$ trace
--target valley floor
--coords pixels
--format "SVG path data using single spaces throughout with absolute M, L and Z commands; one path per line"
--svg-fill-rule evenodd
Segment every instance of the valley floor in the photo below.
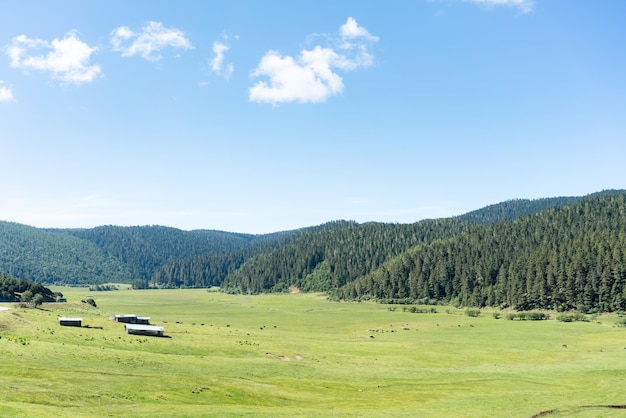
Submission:
M 626 404 L 622 389 L 626 376 L 626 328 L 617 326 L 617 315 L 599 315 L 588 322 L 512 321 L 494 318 L 489 310 L 474 318 L 453 307 L 437 306 L 434 313 L 411 313 L 400 306 L 365 303 L 333 303 L 322 295 L 302 294 L 236 296 L 202 290 L 125 290 L 91 293 L 98 307 L 81 303 L 89 292 L 85 288 L 53 288 L 64 293 L 69 303 L 44 304 L 41 309 L 14 308 L 0 313 L 0 416 L 148 417 L 193 416 L 366 416 L 477 417 L 588 416 L 626 416 L 626 410 L 606 407 Z M 131 314 L 149 317 L 152 324 L 164 327 L 166 338 L 125 334 L 123 324 L 109 320 L 113 314 Z M 82 317 L 82 327 L 60 327 L 57 317 Z

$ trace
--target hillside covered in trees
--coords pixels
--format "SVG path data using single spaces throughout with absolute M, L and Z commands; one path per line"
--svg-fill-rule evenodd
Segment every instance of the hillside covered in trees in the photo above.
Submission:
M 255 236 L 248 246 L 242 249 L 231 251 L 223 251 L 208 253 L 172 260 L 156 268 L 152 276 L 152 284 L 161 287 L 169 288 L 190 287 L 204 287 L 221 286 L 227 277 L 241 267 L 245 261 L 261 254 L 269 253 L 282 246 L 287 245 L 292 241 L 303 235 L 318 229 L 320 227 L 311 227 L 298 230 Z
M 572 205 L 548 209 L 537 214 L 474 229 L 465 234 L 415 247 L 386 263 L 374 271 L 335 291 L 335 297 L 349 300 L 367 298 L 402 301 L 427 300 L 445 301 L 465 306 L 493 306 L 512 307 L 522 310 L 541 308 L 562 310 L 601 311 L 626 310 L 626 193 L 585 199 Z
M 117 227 L 105 226 L 89 229 L 40 229 L 8 222 L 0 222 L 0 273 L 44 283 L 72 284 L 131 283 L 138 288 L 151 286 L 172 288 L 221 286 L 223 291 L 237 293 L 282 292 L 294 287 L 304 291 L 324 291 L 336 299 L 352 300 L 375 299 L 402 303 L 443 301 L 468 306 L 509 306 L 521 309 L 541 308 L 595 310 L 624 310 L 626 270 L 624 263 L 626 225 L 624 203 L 626 190 L 609 190 L 582 197 L 566 197 L 531 200 L 516 199 L 496 204 L 452 218 L 425 220 L 412 224 L 358 223 L 350 221 L 336 221 L 312 227 L 266 235 L 253 235 L 204 230 L 186 231 L 160 226 Z
M 155 270 L 160 266 L 167 262 L 196 255 L 223 252 L 233 252 L 248 247 L 254 239 L 253 235 L 230 233 L 219 231 L 200 230 L 186 231 L 174 228 L 161 226 L 134 226 L 130 227 L 108 226 L 102 226 L 90 229 L 78 229 L 58 230 L 56 231 L 76 237 L 94 244 L 107 255 L 112 257 L 126 266 L 132 279 L 150 280 Z
M 20 302 L 18 301 L 29 302 L 37 297 L 43 302 L 54 302 L 56 299 L 56 295 L 49 289 L 43 286 L 39 283 L 34 283 L 29 281 L 16 279 L 0 273 L 0 302 Z
M 78 284 L 83 283 L 103 283 L 108 281 L 125 282 L 130 282 L 131 278 L 130 270 L 121 261 L 110 255 L 93 243 L 59 231 L 49 231 L 29 226 L 7 222 L 0 222 L 0 272 L 12 277 L 49 284 L 54 283 Z
M 49 284 L 100 284 L 108 282 L 133 283 L 139 286 L 148 284 L 157 268 L 173 260 L 184 259 L 200 254 L 231 253 L 244 249 L 255 244 L 270 241 L 288 233 L 261 236 L 206 230 L 184 231 L 174 228 L 158 226 L 141 226 L 133 227 L 103 226 L 90 229 L 42 229 L 16 223 L 0 221 L 0 272 L 13 277 Z
M 471 227 L 468 223 L 453 219 L 443 219 L 407 224 L 358 223 L 342 221 L 329 223 L 316 230 L 301 236 L 286 245 L 280 247 L 269 253 L 260 254 L 249 259 L 238 269 L 227 276 L 222 285 L 225 291 L 251 293 L 284 291 L 293 286 L 305 291 L 325 291 L 340 287 L 370 272 L 392 257 L 422 243 L 457 235 L 467 231 Z
M 517 218 L 528 215 L 538 213 L 547 209 L 555 207 L 561 207 L 579 202 L 580 200 L 614 194 L 623 192 L 620 190 L 605 190 L 600 192 L 595 193 L 582 197 L 568 196 L 570 197 L 560 197 L 533 199 L 518 199 L 510 200 L 495 204 L 489 205 L 483 208 L 458 216 L 459 219 L 474 223 L 485 224 L 485 225 L 499 223 L 505 221 L 511 221 Z

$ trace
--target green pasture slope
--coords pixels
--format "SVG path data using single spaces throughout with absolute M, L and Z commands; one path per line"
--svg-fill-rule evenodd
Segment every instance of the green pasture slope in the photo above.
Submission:
M 80 302 L 91 292 L 83 288 L 53 288 L 64 292 L 69 303 L 44 304 L 40 310 L 15 307 L 0 313 L 0 415 L 20 417 L 107 417 L 291 416 L 527 417 L 540 416 L 626 416 L 626 410 L 598 406 L 626 404 L 626 328 L 617 326 L 618 316 L 600 316 L 591 322 L 527 321 L 496 319 L 488 311 L 475 318 L 451 307 L 436 307 L 437 313 L 412 313 L 373 303 L 335 303 L 313 294 L 235 296 L 201 290 L 126 290 L 92 293 L 97 309 Z M 110 314 L 129 313 L 152 317 L 152 324 L 164 326 L 167 338 L 126 335 L 122 325 L 109 320 Z M 83 328 L 60 327 L 57 323 L 58 316 L 83 317 Z

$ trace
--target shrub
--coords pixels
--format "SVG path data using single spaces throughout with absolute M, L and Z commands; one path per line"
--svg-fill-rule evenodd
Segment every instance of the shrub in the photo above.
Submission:
M 88 304 L 94 307 L 97 307 L 95 300 L 91 298 L 89 298 L 84 301 L 83 302 Z
M 529 313 L 528 314 L 528 319 L 533 320 L 546 320 L 550 318 L 551 317 L 547 314 L 543 312 L 531 312 Z
M 97 284 L 98 285 L 90 285 L 89 287 L 89 291 L 108 291 L 119 290 L 118 286 L 110 284 L 105 284 L 101 285 Z
M 478 317 L 480 314 L 480 310 L 478 309 L 466 309 L 465 314 L 470 317 Z
M 560 314 L 556 316 L 557 321 L 564 322 L 573 322 L 573 320 L 574 320 L 572 315 L 564 314 Z
M 421 305 L 437 305 L 439 304 L 439 300 L 437 299 L 426 297 L 419 299 L 416 302 Z
M 563 322 L 571 322 L 575 321 L 588 322 L 589 320 L 584 314 L 580 313 L 576 312 L 578 313 L 570 314 L 559 314 L 556 318 L 558 321 Z
M 538 312 L 532 311 L 534 312 L 525 312 L 511 313 L 507 314 L 507 320 L 515 320 L 516 318 L 522 321 L 527 320 L 545 320 L 550 319 L 549 315 L 543 312 Z
M 501 315 L 499 312 L 493 312 L 492 316 L 493 316 L 494 319 L 500 319 Z
M 31 305 L 34 307 L 39 307 L 44 301 L 44 297 L 40 294 L 38 293 L 34 295 L 30 301 Z

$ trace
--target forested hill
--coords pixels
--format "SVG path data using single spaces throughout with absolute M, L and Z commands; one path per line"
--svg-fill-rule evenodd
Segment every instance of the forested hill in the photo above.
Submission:
M 269 253 L 260 254 L 249 259 L 225 278 L 222 286 L 226 291 L 250 293 L 283 291 L 293 286 L 305 291 L 325 291 L 342 286 L 370 272 L 389 259 L 421 243 L 454 236 L 467 231 L 472 226 L 466 222 L 454 219 L 426 220 L 413 224 L 358 223 L 342 221 L 329 223 L 314 231 L 302 235 L 286 245 L 281 246 Z
M 25 302 L 35 302 L 38 297 L 40 302 L 54 302 L 56 299 L 56 295 L 49 289 L 43 286 L 39 283 L 35 283 L 28 281 L 15 279 L 0 273 L 0 302 L 16 302 L 20 301 Z
M 151 281 L 154 270 L 171 260 L 190 257 L 199 254 L 234 252 L 256 244 L 271 241 L 290 232 L 262 235 L 240 234 L 208 230 L 184 231 L 173 228 L 157 226 L 143 226 L 131 227 L 105 226 L 88 229 L 42 229 L 16 223 L 0 221 L 0 272 L 17 278 L 50 284 L 98 284 L 107 282 L 144 283 Z
M 256 236 L 249 246 L 243 249 L 232 251 L 224 251 L 197 255 L 185 258 L 176 259 L 163 264 L 155 270 L 152 276 L 152 284 L 161 287 L 171 288 L 186 287 L 202 287 L 221 286 L 226 277 L 238 269 L 246 261 L 258 255 L 270 253 L 276 249 L 286 245 L 302 236 L 316 231 L 324 226 L 320 226 Z
M 486 206 L 486 207 L 458 216 L 458 219 L 466 220 L 473 223 L 486 224 L 493 224 L 505 221 L 511 221 L 520 217 L 540 212 L 553 207 L 561 207 L 579 202 L 581 199 L 624 193 L 626 190 L 606 190 L 585 196 L 555 197 L 551 198 L 529 199 L 516 199 Z
M 123 282 L 130 282 L 131 276 L 129 269 L 121 262 L 114 257 L 107 254 L 95 244 L 67 234 L 45 230 L 20 224 L 0 221 L 0 272 L 12 277 L 38 282 L 49 283 L 103 283 L 108 281 Z
M 467 304 L 507 304 L 515 306 L 564 306 L 572 301 L 570 297 L 563 297 L 563 283 L 573 279 L 577 286 L 568 284 L 570 290 L 590 292 L 586 286 L 590 271 L 601 271 L 591 284 L 591 300 L 585 300 L 583 306 L 615 306 L 621 302 L 607 302 L 605 293 L 597 293 L 598 280 L 605 280 L 609 271 L 616 279 L 621 274 L 624 249 L 622 241 L 612 234 L 624 233 L 623 225 L 614 225 L 612 231 L 604 230 L 602 216 L 623 218 L 623 212 L 618 208 L 607 213 L 583 209 L 618 201 L 626 195 L 623 190 L 608 190 L 588 196 L 508 201 L 453 218 L 426 220 L 411 224 L 358 223 L 349 221 L 337 221 L 317 226 L 265 235 L 239 234 L 207 230 L 186 231 L 162 226 L 140 226 L 132 227 L 104 226 L 88 229 L 41 229 L 0 220 L 0 272 L 12 277 L 50 284 L 99 284 L 107 282 L 133 283 L 136 287 L 203 287 L 221 285 L 224 291 L 251 293 L 285 291 L 293 286 L 305 291 L 337 291 L 336 298 L 442 299 Z M 583 242 L 595 250 L 582 254 L 583 266 L 571 265 L 573 254 L 580 254 L 583 237 L 593 236 L 593 243 Z M 550 294 L 531 292 L 526 282 L 534 273 Z M 609 260 L 602 252 L 602 264 L 591 256 L 607 246 L 617 255 Z M 559 293 L 553 292 L 553 282 L 547 271 L 553 271 L 558 260 Z M 566 222 L 561 217 L 577 209 L 580 225 Z M 616 300 L 621 285 L 618 279 L 611 281 L 610 297 Z M 516 290 L 502 290 L 503 283 L 515 283 Z M 559 229 L 558 239 L 548 232 Z M 586 228 L 597 224 L 592 235 Z M 493 277 L 501 278 L 497 287 Z
M 247 247 L 256 239 L 254 235 L 230 233 L 219 231 L 202 230 L 186 231 L 174 228 L 161 226 L 134 226 L 130 227 L 110 226 L 101 226 L 90 229 L 72 229 L 54 230 L 60 233 L 65 233 L 95 244 L 106 254 L 118 260 L 127 267 L 132 278 L 148 280 L 152 278 L 154 270 L 163 264 L 175 259 L 186 258 L 194 255 L 212 253 L 237 251 Z
M 327 291 L 338 288 L 373 271 L 390 259 L 416 246 L 464 234 L 474 230 L 480 230 L 484 225 L 493 224 L 523 216 L 534 214 L 552 207 L 560 207 L 586 199 L 593 199 L 600 196 L 622 194 L 621 190 L 610 190 L 583 197 L 572 197 L 531 200 L 514 200 L 491 206 L 455 218 L 427 220 L 413 224 L 393 224 L 341 222 L 330 223 L 325 227 L 302 236 L 287 245 L 279 247 L 270 253 L 260 254 L 248 260 L 226 276 L 222 285 L 225 291 L 251 293 L 281 291 L 293 286 L 305 291 Z
M 337 290 L 335 296 L 341 299 L 373 298 L 402 301 L 427 300 L 447 301 L 467 306 L 508 306 L 524 310 L 538 308 L 565 310 L 575 308 L 584 311 L 603 311 L 626 310 L 626 194 L 622 193 L 584 199 L 572 205 L 550 209 L 512 221 L 476 228 L 465 234 L 418 246 L 386 263 L 371 273 Z

